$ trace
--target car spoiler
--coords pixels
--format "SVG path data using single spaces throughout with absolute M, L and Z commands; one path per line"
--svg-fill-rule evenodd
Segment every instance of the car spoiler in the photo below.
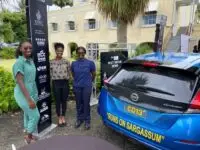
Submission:
M 179 71 L 183 73 L 188 73 L 192 74 L 191 73 L 196 75 L 199 76 L 200 76 L 200 67 L 194 66 L 188 68 L 184 68 L 172 67 L 166 63 L 160 62 L 161 61 L 145 60 L 140 60 L 134 59 L 132 60 L 128 60 L 123 63 L 121 67 L 123 67 L 131 65 L 140 65 L 150 67 L 156 67 L 164 69 L 169 69 Z

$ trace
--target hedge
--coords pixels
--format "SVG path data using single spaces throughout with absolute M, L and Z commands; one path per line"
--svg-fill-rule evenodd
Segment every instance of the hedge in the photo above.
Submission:
M 5 70 L 4 68 L 0 67 L 0 114 L 5 113 L 9 111 L 15 111 L 19 109 L 19 108 L 15 101 L 14 96 L 14 88 L 15 84 L 11 73 Z
M 14 59 L 15 57 L 15 49 L 14 48 L 6 47 L 1 49 L 0 50 L 0 58 L 5 59 Z

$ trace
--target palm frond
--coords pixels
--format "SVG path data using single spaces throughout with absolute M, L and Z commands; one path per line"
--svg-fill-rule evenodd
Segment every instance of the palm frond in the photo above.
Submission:
M 73 4 L 72 0 L 53 0 L 53 4 L 61 8 L 62 8 L 66 6 L 72 6 Z
M 148 6 L 149 0 L 96 0 L 96 5 L 98 6 L 98 10 L 107 18 L 112 18 L 110 19 L 117 21 L 115 20 L 120 20 L 127 23 L 133 23 L 134 21 L 138 15 L 144 13 L 145 8 Z

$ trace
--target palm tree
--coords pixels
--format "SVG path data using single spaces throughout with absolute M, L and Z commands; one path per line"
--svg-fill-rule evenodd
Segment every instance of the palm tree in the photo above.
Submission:
M 61 8 L 61 9 L 66 6 L 68 6 L 66 5 L 72 6 L 73 4 L 72 0 L 53 0 L 53 4 Z
M 132 24 L 136 18 L 139 14 L 143 14 L 149 2 L 149 0 L 96 0 L 96 3 L 100 12 L 102 13 L 105 18 L 111 18 L 112 21 L 117 21 L 118 25 L 117 32 L 117 42 L 120 43 L 127 43 L 127 26 L 128 24 Z

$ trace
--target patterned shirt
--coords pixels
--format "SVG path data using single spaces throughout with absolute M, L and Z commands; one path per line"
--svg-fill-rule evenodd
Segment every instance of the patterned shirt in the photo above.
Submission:
M 67 81 L 70 77 L 70 62 L 67 60 L 63 58 L 59 60 L 54 59 L 50 61 L 50 69 L 51 79 L 54 80 L 58 80 L 67 79 Z

